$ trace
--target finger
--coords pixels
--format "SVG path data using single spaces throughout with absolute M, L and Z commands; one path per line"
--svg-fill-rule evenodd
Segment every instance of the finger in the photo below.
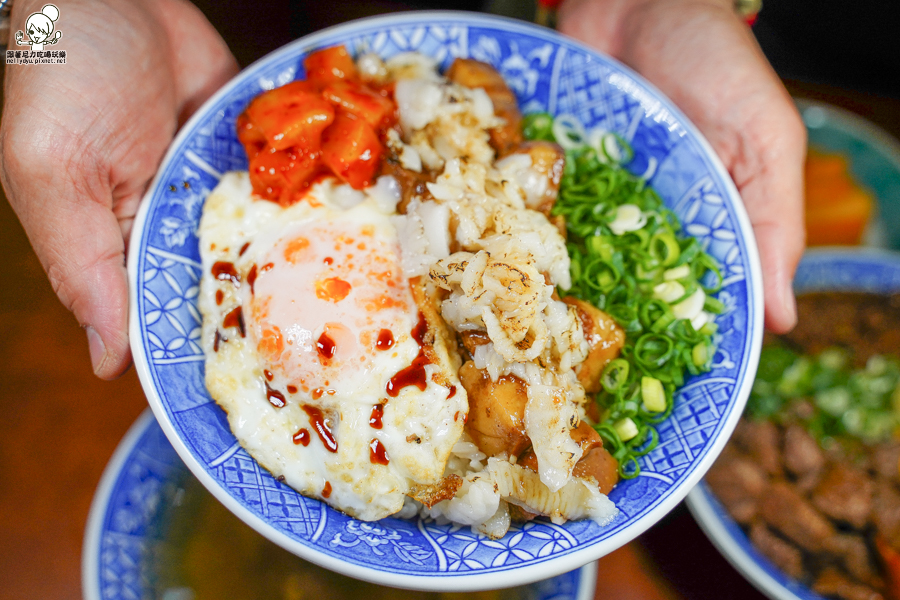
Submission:
M 733 162 L 732 175 L 740 191 L 755 234 L 762 266 L 765 302 L 766 326 L 775 333 L 785 333 L 797 323 L 796 304 L 792 287 L 793 274 L 805 248 L 804 208 L 803 199 L 803 164 L 805 159 L 806 131 L 792 102 L 786 97 L 771 98 L 766 104 L 767 114 L 758 118 L 756 125 L 747 125 L 743 142 L 744 148 Z
M 797 263 L 803 251 L 805 238 L 797 236 L 794 228 L 783 224 L 767 222 L 754 225 L 754 231 L 759 251 L 763 273 L 765 312 L 765 326 L 774 333 L 785 333 L 796 325 L 797 318 L 796 303 L 792 287 L 792 282 Z
M 166 0 L 155 4 L 160 13 L 160 21 L 166 30 L 173 71 L 176 75 L 176 93 L 181 105 L 179 124 L 184 123 L 203 102 L 239 71 L 239 65 L 223 40 L 198 8 L 185 0 Z
M 36 147 L 21 136 L 22 128 L 8 127 L 0 141 L 0 148 L 4 157 L 3 181 L 9 200 L 19 217 L 58 297 L 73 314 L 86 332 L 94 372 L 101 378 L 112 379 L 122 374 L 131 362 L 127 334 L 127 309 L 128 295 L 124 256 L 124 244 L 118 222 L 110 209 L 110 192 L 100 176 L 72 180 L 70 173 L 85 172 L 77 165 L 61 165 L 45 158 L 66 154 L 56 145 L 67 143 L 59 137 L 53 138 L 47 121 L 32 120 L 26 132 L 35 139 L 54 140 L 54 146 L 36 149 L 33 154 L 4 151 L 10 147 Z M 86 173 L 97 173 L 96 168 Z
M 591 3 L 587 0 L 570 0 L 565 4 L 574 10 L 562 20 L 577 36 L 591 44 L 592 31 L 586 7 L 594 7 L 596 20 L 604 18 L 598 6 L 611 7 L 620 21 L 610 44 L 617 57 L 635 68 L 668 95 L 702 131 L 728 170 L 741 193 L 758 244 L 762 268 L 767 326 L 778 333 L 792 328 L 797 316 L 790 282 L 804 245 L 802 172 L 805 153 L 805 129 L 786 91 L 765 59 L 747 27 L 734 16 L 730 3 L 717 0 L 665 1 L 634 1 L 622 12 L 622 0 L 605 0 Z

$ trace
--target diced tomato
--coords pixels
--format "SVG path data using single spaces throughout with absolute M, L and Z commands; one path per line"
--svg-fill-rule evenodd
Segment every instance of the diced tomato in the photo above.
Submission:
M 265 137 L 259 129 L 253 125 L 246 112 L 243 112 L 237 119 L 236 126 L 238 139 L 241 142 L 245 149 L 249 160 L 251 160 L 265 148 L 267 141 Z
M 375 131 L 366 120 L 358 118 L 351 114 L 339 112 L 330 127 L 323 132 L 321 158 L 324 165 L 328 167 L 340 178 L 356 189 L 362 189 L 371 183 L 378 168 L 383 149 Z
M 283 205 L 289 205 L 295 201 L 297 192 L 306 188 L 319 169 L 318 152 L 299 151 L 295 149 L 283 150 L 276 150 L 269 148 L 259 154 L 250 161 L 249 174 L 254 193 L 267 199 L 275 201 Z
M 377 129 L 383 126 L 389 126 L 394 118 L 395 105 L 391 99 L 381 95 L 362 84 L 354 81 L 336 80 L 326 85 L 322 92 L 323 97 L 345 111 L 353 114 L 367 121 L 372 127 Z
M 325 83 L 336 80 L 351 79 L 357 79 L 357 71 L 353 60 L 344 46 L 335 46 L 313 52 L 303 61 L 307 76 L 310 81 Z
M 370 88 L 374 89 L 376 91 L 381 95 L 390 99 L 394 102 L 395 91 L 396 85 L 396 81 L 391 81 L 384 84 L 378 85 L 374 85 L 370 84 Z
M 305 81 L 297 81 L 264 93 L 252 101 L 246 110 L 246 114 L 254 127 L 259 129 L 271 148 L 280 150 L 299 145 L 311 150 L 318 147 L 322 131 L 331 124 L 334 118 L 334 107 L 322 97 L 315 85 Z

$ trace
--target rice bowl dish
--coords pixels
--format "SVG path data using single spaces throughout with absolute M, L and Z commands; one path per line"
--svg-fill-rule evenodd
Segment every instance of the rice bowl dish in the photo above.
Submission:
M 216 369 L 232 382 L 222 387 L 243 386 L 244 375 L 228 366 L 205 368 L 198 364 L 216 343 L 216 330 L 219 330 L 219 352 L 239 354 L 237 338 L 251 341 L 256 353 L 265 330 L 281 329 L 280 316 L 286 313 L 275 306 L 277 300 L 262 308 L 264 294 L 283 286 L 274 279 L 276 272 L 302 270 L 302 262 L 262 268 L 282 256 L 298 230 L 282 211 L 306 212 L 297 218 L 308 221 L 314 214 L 321 231 L 334 231 L 341 226 L 328 214 L 340 212 L 354 215 L 355 241 L 365 230 L 374 232 L 376 247 L 402 249 L 423 240 L 410 233 L 425 225 L 446 218 L 426 202 L 410 201 L 400 212 L 388 207 L 391 185 L 374 185 L 378 192 L 354 189 L 330 194 L 342 186 L 318 182 L 330 195 L 318 201 L 319 207 L 272 206 L 264 208 L 276 215 L 276 222 L 262 239 L 216 242 L 217 251 L 233 253 L 219 261 L 200 254 L 208 251 L 212 241 L 192 246 L 205 226 L 199 226 L 199 208 L 203 204 L 193 198 L 214 200 L 209 192 L 222 180 L 226 188 L 246 194 L 252 183 L 224 172 L 247 168 L 247 159 L 236 151 L 235 122 L 253 96 L 293 80 L 301 60 L 309 50 L 349 41 L 357 49 L 360 39 L 385 60 L 409 49 L 423 50 L 436 57 L 443 72 L 452 62 L 453 54 L 435 53 L 439 33 L 470 31 L 468 52 L 496 65 L 512 84 L 523 110 L 558 110 L 561 96 L 548 102 L 546 94 L 563 92 L 562 88 L 547 87 L 536 57 L 532 67 L 539 76 L 536 88 L 520 87 L 500 59 L 480 50 L 486 30 L 501 41 L 501 56 L 546 47 L 557 54 L 565 78 L 566 64 L 585 51 L 544 31 L 468 15 L 433 15 L 436 20 L 422 26 L 412 17 L 390 21 L 394 37 L 378 37 L 388 20 L 374 20 L 349 29 L 363 38 L 347 38 L 332 31 L 290 49 L 287 48 L 224 89 L 177 140 L 149 200 L 144 204 L 129 266 L 136 289 L 132 324 L 137 368 L 165 431 L 195 473 L 231 509 L 256 528 L 287 548 L 321 565 L 394 586 L 472 589 L 503 584 L 488 574 L 521 572 L 521 565 L 533 565 L 527 577 L 547 577 L 564 556 L 573 561 L 588 561 L 626 542 L 663 514 L 683 496 L 684 487 L 698 478 L 719 447 L 718 437 L 734 426 L 734 414 L 745 397 L 744 372 L 756 359 L 752 349 L 761 329 L 757 265 L 744 214 L 731 203 L 733 189 L 714 160 L 705 156 L 706 148 L 667 102 L 652 111 L 652 104 L 627 104 L 655 117 L 638 119 L 637 133 L 628 133 L 626 139 L 635 147 L 630 171 L 649 174 L 667 206 L 673 206 L 689 232 L 722 264 L 722 293 L 719 294 L 724 309 L 714 322 L 719 326 L 715 356 L 710 357 L 710 376 L 691 376 L 678 394 L 671 418 L 658 426 L 658 446 L 634 463 L 642 468 L 637 478 L 620 482 L 609 495 L 609 501 L 620 509 L 615 517 L 612 513 L 554 515 L 550 504 L 546 510 L 528 512 L 543 514 L 552 519 L 513 521 L 505 529 L 492 530 L 486 524 L 512 493 L 497 493 L 497 509 L 482 508 L 481 514 L 460 510 L 461 516 L 448 516 L 452 510 L 438 506 L 441 502 L 452 502 L 448 497 L 430 506 L 419 500 L 421 506 L 409 505 L 407 492 L 414 491 L 411 484 L 428 488 L 439 470 L 442 478 L 454 473 L 470 484 L 477 483 L 476 473 L 495 472 L 497 479 L 510 476 L 503 464 L 520 467 L 519 460 L 500 459 L 482 451 L 492 435 L 483 431 L 479 441 L 459 425 L 458 409 L 469 394 L 463 384 L 467 375 L 471 380 L 494 380 L 490 373 L 493 368 L 499 381 L 506 372 L 535 382 L 544 375 L 526 366 L 547 349 L 555 365 L 576 366 L 583 351 L 567 326 L 574 308 L 552 297 L 567 271 L 564 254 L 533 270 L 542 277 L 552 276 L 553 286 L 544 281 L 528 290 L 544 307 L 533 312 L 545 327 L 526 327 L 526 337 L 499 336 L 488 344 L 470 343 L 471 348 L 459 348 L 453 338 L 445 346 L 461 354 L 427 363 L 426 392 L 441 402 L 437 420 L 418 419 L 421 427 L 444 422 L 452 433 L 429 449 L 428 466 L 413 452 L 407 456 L 389 444 L 408 444 L 406 438 L 419 434 L 403 429 L 406 420 L 391 414 L 394 401 L 398 406 L 413 399 L 402 399 L 415 388 L 404 387 L 395 398 L 387 393 L 383 377 L 391 379 L 403 365 L 385 360 L 368 396 L 362 397 L 354 418 L 362 423 L 366 435 L 345 444 L 337 440 L 337 449 L 355 452 L 356 464 L 373 473 L 396 467 L 403 477 L 367 478 L 386 489 L 385 504 L 372 513 L 372 518 L 383 518 L 371 526 L 324 507 L 318 500 L 304 499 L 288 487 L 288 483 L 301 490 L 304 484 L 290 481 L 278 461 L 262 460 L 264 470 L 245 451 L 230 432 L 225 413 L 212 402 L 204 389 L 209 372 Z M 426 239 L 425 251 L 416 256 L 431 256 L 427 263 L 408 264 L 403 253 L 373 252 L 368 263 L 384 260 L 399 265 L 404 274 L 421 269 L 416 277 L 427 279 L 439 301 L 431 304 L 445 322 L 464 330 L 515 330 L 516 321 L 477 304 L 480 292 L 472 283 L 491 283 L 484 273 L 500 273 L 505 261 L 495 264 L 489 259 L 503 255 L 502 240 L 488 251 L 485 240 L 482 247 L 449 247 L 442 255 L 440 240 Z M 321 399 L 368 386 L 363 377 L 332 381 L 326 368 L 317 373 L 307 372 L 302 378 L 321 379 L 305 392 L 289 367 L 266 368 L 278 361 L 256 362 L 253 387 L 262 390 L 262 400 L 271 406 L 271 412 L 288 421 L 287 428 L 297 427 L 284 440 L 290 449 L 313 449 L 328 461 L 332 455 L 314 422 L 315 418 L 302 406 L 310 402 L 291 402 L 290 385 L 311 397 L 321 387 Z M 443 179 L 432 182 L 438 197 L 460 183 L 497 190 L 498 177 L 489 171 L 518 170 L 516 164 L 478 166 L 484 170 L 483 180 L 471 172 L 471 166 L 437 154 L 444 162 Z M 374 328 L 390 330 L 394 344 L 388 354 L 377 354 L 378 335 L 375 336 L 376 351 L 367 353 L 379 359 L 392 357 L 394 350 L 409 365 L 422 349 L 413 332 L 419 322 L 418 310 L 393 317 Z M 619 85 L 617 94 L 648 100 L 649 87 L 604 58 L 598 65 Z M 224 320 L 250 291 L 247 281 L 252 265 L 257 267 L 252 301 L 259 303 L 258 318 L 244 314 L 243 324 L 233 315 L 229 327 Z M 322 500 L 328 482 L 332 499 L 353 487 L 342 488 L 338 477 L 316 472 L 306 492 Z M 536 461 L 534 477 L 547 490 L 568 485 L 567 477 L 556 477 L 552 458 Z M 668 131 L 676 143 L 648 151 L 643 127 Z M 680 152 L 680 144 L 703 156 L 699 167 L 674 162 L 658 152 Z M 306 327 L 315 334 L 310 352 L 319 352 L 317 343 L 326 325 L 351 319 L 315 312 L 318 326 Z M 241 283 L 238 289 L 224 266 L 207 292 L 199 280 L 211 273 L 215 262 L 231 263 Z M 198 307 L 204 304 L 221 307 L 216 319 L 219 327 L 201 326 Z M 544 221 L 526 224 L 542 243 L 550 238 L 551 220 L 535 211 Z M 389 460 L 388 466 L 371 462 L 372 440 L 379 439 Z M 569 399 L 570 414 L 561 414 L 567 429 L 585 417 L 577 411 L 578 402 Z M 510 26 L 522 40 L 532 39 L 535 46 L 512 46 L 504 36 Z M 389 398 L 383 406 L 381 431 L 368 425 L 381 399 Z M 342 295 L 344 286 L 338 281 L 322 286 L 323 294 Z M 352 289 L 344 298 L 358 291 L 344 274 L 332 273 L 323 279 L 347 281 Z M 334 250 L 310 249 L 322 265 Z M 520 244 L 518 232 L 512 235 L 516 252 L 530 247 L 527 237 Z M 441 337 L 437 329 L 428 327 L 425 339 L 432 344 Z M 541 385 L 565 389 L 562 380 L 542 379 Z M 410 35 L 412 46 L 396 46 L 397 36 Z M 569 476 L 571 465 L 561 461 L 555 470 Z M 292 412 L 275 407 L 281 393 Z M 329 330 L 327 337 L 339 341 L 340 329 Z M 384 514 L 413 517 L 409 521 L 382 517 Z M 697 412 L 702 405 L 715 406 L 714 413 Z M 557 525 L 564 518 L 595 517 Z M 228 147 L 204 139 L 230 139 Z M 694 429 L 684 429 L 685 418 L 694 419 Z M 416 150 L 421 160 L 428 161 L 427 151 Z M 672 178 L 676 164 L 685 176 Z M 455 361 L 474 363 L 463 371 Z M 407 146 L 416 147 L 411 138 L 399 140 Z M 725 213 L 716 218 L 707 205 Z M 216 291 L 222 291 L 222 304 L 216 305 Z M 614 120 L 605 123 L 611 130 L 619 130 Z M 409 298 L 393 298 L 410 308 Z M 698 229 L 702 223 L 715 237 Z M 445 300 L 455 295 L 456 301 L 445 306 Z M 588 127 L 592 119 L 578 115 Z M 264 380 L 274 393 L 269 399 Z M 340 342 L 332 359 L 339 359 Z M 551 324 L 545 318 L 562 316 Z M 408 474 L 424 466 L 414 478 Z M 488 544 L 494 536 L 500 546 Z M 442 371 L 446 378 L 431 376 Z M 577 502 L 582 509 L 591 503 Z M 717 193 L 719 205 L 711 203 Z M 511 175 L 501 177 L 505 181 L 513 180 Z M 705 168 L 711 175 L 698 174 Z

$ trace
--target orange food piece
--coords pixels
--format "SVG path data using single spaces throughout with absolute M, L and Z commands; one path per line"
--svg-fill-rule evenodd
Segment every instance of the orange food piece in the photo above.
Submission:
M 250 160 L 254 159 L 266 146 L 267 140 L 258 127 L 255 126 L 248 116 L 246 111 L 237 117 L 236 126 L 238 139 L 244 147 Z
M 355 81 L 337 80 L 325 85 L 322 94 L 325 99 L 347 112 L 363 119 L 374 128 L 389 126 L 393 120 L 395 105 L 389 98 L 378 93 L 364 85 Z
M 808 246 L 827 245 L 855 245 L 860 243 L 864 231 L 872 215 L 874 208 L 874 202 L 871 194 L 859 186 L 852 178 L 847 160 L 844 156 L 837 154 L 825 154 L 811 150 L 805 165 L 806 187 L 806 200 L 805 217 L 807 233 L 807 242 Z
M 275 362 L 279 360 L 284 350 L 284 338 L 278 326 L 271 329 L 265 329 L 262 333 L 261 337 L 257 345 L 258 352 L 269 362 Z
M 310 246 L 310 242 L 309 239 L 301 236 L 289 241 L 285 246 L 283 254 L 286 261 L 290 263 L 296 263 L 300 261 L 303 255 Z
M 389 91 L 360 82 L 352 57 L 342 45 L 313 52 L 304 61 L 308 76 L 306 81 L 295 81 L 261 94 L 253 100 L 237 120 L 237 134 L 247 153 L 251 183 L 256 195 L 286 206 L 301 199 L 305 190 L 319 179 L 332 173 L 356 189 L 361 189 L 371 184 L 380 167 L 383 150 L 380 138 L 386 128 L 394 126 L 396 107 Z
M 332 277 L 315 283 L 316 296 L 320 299 L 334 302 L 338 302 L 344 299 L 350 292 L 352 288 L 350 283 L 338 277 Z
M 313 52 L 305 58 L 303 62 L 308 80 L 323 83 L 331 82 L 336 80 L 357 79 L 357 71 L 352 58 L 344 46 L 335 46 Z
M 263 93 L 252 101 L 246 111 L 247 117 L 260 132 L 272 149 L 281 150 L 294 146 L 301 145 L 310 150 L 317 148 L 322 131 L 330 125 L 334 118 L 334 109 L 331 103 L 322 98 L 316 86 L 304 81 L 296 81 Z
M 371 184 L 379 167 L 383 149 L 376 132 L 368 122 L 348 113 L 339 113 L 330 127 L 323 132 L 322 139 L 321 159 L 324 165 L 329 168 L 340 178 L 356 189 L 361 189 Z
M 249 176 L 254 193 L 286 206 L 294 202 L 294 197 L 297 192 L 306 188 L 319 169 L 318 158 L 318 153 L 299 151 L 295 149 L 279 150 L 268 148 L 250 161 L 249 170 Z

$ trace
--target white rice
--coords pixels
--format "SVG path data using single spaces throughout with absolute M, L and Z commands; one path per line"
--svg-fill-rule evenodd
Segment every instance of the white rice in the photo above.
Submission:
M 569 432 L 584 416 L 585 393 L 573 370 L 587 357 L 588 345 L 574 309 L 553 297 L 555 288 L 568 289 L 571 285 L 566 241 L 545 215 L 532 209 L 542 202 L 548 185 L 547 177 L 533 171 L 530 155 L 513 154 L 495 163 L 487 129 L 501 124 L 485 90 L 472 90 L 447 81 L 437 74 L 433 61 L 416 54 L 403 54 L 388 61 L 384 68 L 394 79 L 402 136 L 389 137 L 388 143 L 405 168 L 418 172 L 425 168 L 439 173 L 435 182 L 426 184 L 428 194 L 411 199 L 404 214 L 393 218 L 400 237 L 404 273 L 409 277 L 426 276 L 448 293 L 441 305 L 442 318 L 456 331 L 486 330 L 491 342 L 474 349 L 475 366 L 486 371 L 494 381 L 505 375 L 515 375 L 526 383 L 525 429 L 537 458 L 538 474 L 515 464 L 515 457 L 487 457 L 466 434 L 453 448 L 445 473 L 459 475 L 463 482 L 455 496 L 427 508 L 418 504 L 419 514 L 472 526 L 476 532 L 500 538 L 510 526 L 509 502 L 531 513 L 546 514 L 556 522 L 586 517 L 605 523 L 617 513 L 613 504 L 594 486 L 572 476 L 572 470 L 583 452 Z M 400 513 L 406 517 L 417 503 L 409 500 Z M 365 64 L 366 73 L 382 73 L 379 65 Z

